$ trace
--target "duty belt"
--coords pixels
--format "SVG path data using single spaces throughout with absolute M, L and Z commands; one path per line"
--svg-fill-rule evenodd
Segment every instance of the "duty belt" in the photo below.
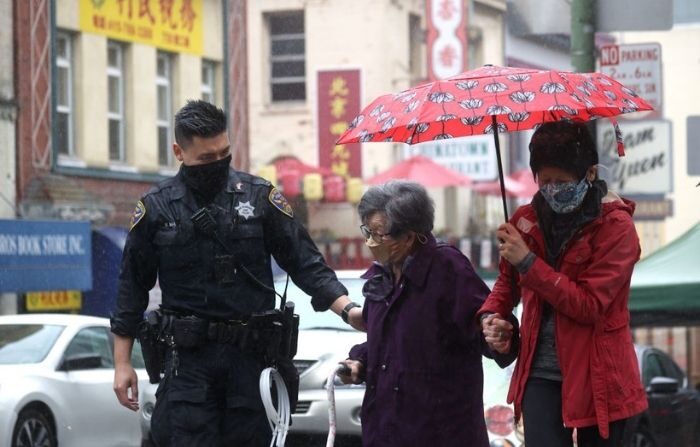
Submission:
M 175 346 L 182 348 L 192 348 L 197 347 L 209 341 L 213 341 L 232 344 L 242 348 L 246 347 L 249 343 L 258 341 L 260 329 L 250 327 L 246 322 L 240 321 L 211 321 L 195 317 L 175 317 L 172 321 L 170 330 Z
M 238 345 L 245 345 L 249 336 L 255 333 L 249 327 L 248 325 L 240 321 L 234 321 L 230 322 L 209 322 L 207 330 L 207 339 L 210 340 L 222 343 L 228 343 Z

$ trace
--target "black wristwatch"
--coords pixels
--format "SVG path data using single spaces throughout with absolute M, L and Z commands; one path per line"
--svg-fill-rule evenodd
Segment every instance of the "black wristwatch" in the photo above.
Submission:
M 352 308 L 358 307 L 361 307 L 361 305 L 355 302 L 349 302 L 343 309 L 341 313 L 341 317 L 344 322 L 348 324 L 348 320 L 349 312 Z

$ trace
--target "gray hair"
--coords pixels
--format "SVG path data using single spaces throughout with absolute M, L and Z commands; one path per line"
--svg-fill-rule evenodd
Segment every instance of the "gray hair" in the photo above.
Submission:
M 358 212 L 362 223 L 366 224 L 369 217 L 378 212 L 384 214 L 387 220 L 386 232 L 392 235 L 398 235 L 410 231 L 426 235 L 432 231 L 434 222 L 434 204 L 428 195 L 426 189 L 420 184 L 414 182 L 394 180 L 381 185 L 370 187 L 363 195 L 358 206 Z

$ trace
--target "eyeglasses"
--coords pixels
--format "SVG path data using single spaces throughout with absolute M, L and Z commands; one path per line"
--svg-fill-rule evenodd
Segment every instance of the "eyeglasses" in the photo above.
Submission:
M 371 231 L 366 225 L 361 225 L 360 228 L 362 234 L 365 239 L 369 240 L 370 238 L 377 243 L 383 243 L 384 238 L 391 237 L 391 233 L 380 233 Z

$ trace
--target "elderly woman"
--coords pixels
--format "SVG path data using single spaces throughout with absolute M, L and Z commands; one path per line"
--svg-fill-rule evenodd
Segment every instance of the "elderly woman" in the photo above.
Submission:
M 434 206 L 423 187 L 416 183 L 396 181 L 370 188 L 361 199 L 358 209 L 362 223 L 361 230 L 376 261 L 362 277 L 367 279 L 363 291 L 365 302 L 363 314 L 367 331 L 367 342 L 353 347 L 346 363 L 351 369 L 351 376 L 341 376 L 346 383 L 366 381 L 367 387 L 361 410 L 363 446 L 463 446 L 486 447 L 489 443 L 484 419 L 482 353 L 491 356 L 475 316 L 490 290 L 475 272 L 468 259 L 454 247 L 437 242 L 433 235 Z M 505 365 L 513 359 L 496 355 L 500 364 Z M 509 323 L 505 329 L 514 330 Z

